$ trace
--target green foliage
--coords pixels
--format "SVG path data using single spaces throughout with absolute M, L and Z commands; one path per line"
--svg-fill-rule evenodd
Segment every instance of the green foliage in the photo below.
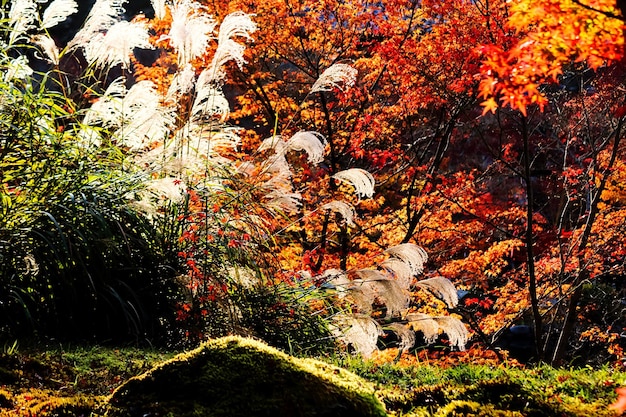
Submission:
M 178 290 L 173 281 L 172 265 L 177 260 L 164 254 L 158 246 L 158 237 L 144 219 L 109 195 L 81 195 L 70 195 L 65 201 L 50 206 L 36 218 L 3 248 L 3 255 L 14 262 L 3 265 L 2 272 L 5 301 L 2 305 L 4 314 L 0 323 L 6 330 L 5 335 L 28 336 L 35 334 L 73 340 L 86 339 L 136 340 L 165 333 L 164 326 L 173 320 L 173 306 Z
M 626 373 L 606 368 L 595 370 L 588 368 L 566 370 L 543 366 L 528 369 L 499 367 L 480 365 L 460 365 L 444 369 L 426 365 L 417 367 L 405 367 L 389 364 L 376 364 L 370 361 L 366 363 L 354 358 L 347 361 L 343 358 L 340 363 L 359 375 L 384 387 L 383 397 L 388 409 L 398 415 L 420 416 L 424 415 L 447 416 L 465 415 L 478 416 L 554 416 L 558 415 L 579 416 L 611 416 L 608 406 L 615 398 L 615 388 L 626 383 Z

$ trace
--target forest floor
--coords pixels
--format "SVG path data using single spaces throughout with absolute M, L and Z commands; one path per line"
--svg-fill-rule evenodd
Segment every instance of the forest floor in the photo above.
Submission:
M 464 364 L 442 367 L 427 364 L 408 366 L 393 362 L 383 363 L 344 357 L 326 360 L 349 370 L 374 383 L 391 416 L 450 416 L 454 415 L 483 416 L 616 416 L 608 407 L 616 399 L 615 389 L 626 384 L 626 372 L 608 368 L 557 369 L 545 366 L 529 368 L 514 366 L 486 364 Z M 29 416 L 88 415 L 117 387 L 131 377 L 143 373 L 157 364 L 173 357 L 177 352 L 160 351 L 155 349 L 117 348 L 94 346 L 53 347 L 20 349 L 16 346 L 6 346 L 0 354 L 0 416 Z M 83 406 L 73 408 L 71 413 L 46 413 L 63 401 Z

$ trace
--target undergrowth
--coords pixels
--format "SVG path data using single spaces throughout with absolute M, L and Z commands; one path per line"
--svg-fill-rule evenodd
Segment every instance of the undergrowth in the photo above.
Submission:
M 353 355 L 323 359 L 350 371 L 374 384 L 378 396 L 384 403 L 390 416 L 614 416 L 607 406 L 615 401 L 615 388 L 626 384 L 626 372 L 616 371 L 608 367 L 598 369 L 584 368 L 558 369 L 546 366 L 527 368 L 502 364 L 460 364 L 456 366 L 442 367 L 430 364 L 409 366 L 390 363 L 378 363 L 373 360 L 365 361 Z M 89 414 L 105 402 L 108 395 L 130 377 L 137 375 L 174 356 L 177 352 L 160 350 L 93 346 L 57 346 L 45 348 L 26 348 L 0 354 L 0 415 L 37 415 L 44 416 Z

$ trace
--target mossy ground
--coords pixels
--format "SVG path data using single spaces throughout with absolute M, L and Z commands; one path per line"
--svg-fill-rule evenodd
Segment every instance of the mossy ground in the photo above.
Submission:
M 410 367 L 370 362 L 348 357 L 333 360 L 342 370 L 314 361 L 294 362 L 273 349 L 266 357 L 262 345 L 256 353 L 245 352 L 248 362 L 241 371 L 228 376 L 231 384 L 255 391 L 247 395 L 276 394 L 295 379 L 308 379 L 308 383 L 297 387 L 294 392 L 301 392 L 331 382 L 314 374 L 337 373 L 337 378 L 330 377 L 336 385 L 335 394 L 348 395 L 347 391 L 358 392 L 371 400 L 371 392 L 384 404 L 390 416 L 544 416 L 548 417 L 571 416 L 614 416 L 607 406 L 615 400 L 615 388 L 626 385 L 626 373 L 608 368 L 593 370 L 589 368 L 575 369 L 556 369 L 545 366 L 532 368 L 466 364 L 444 368 L 428 365 Z M 191 357 L 189 353 L 174 360 L 176 353 L 134 348 L 91 347 L 21 349 L 0 355 L 0 416 L 98 416 L 108 411 L 108 415 L 133 415 L 136 405 L 124 404 L 124 394 L 140 380 L 152 377 L 165 367 L 161 364 Z M 272 361 L 274 369 L 283 368 L 282 381 L 274 381 L 275 386 L 253 386 L 244 381 L 245 367 L 258 368 L 260 355 L 264 357 L 266 371 Z M 223 345 L 222 353 L 204 351 L 224 366 L 214 370 L 218 377 L 235 355 L 241 357 L 243 347 L 237 344 Z M 205 403 L 190 401 L 179 409 L 190 415 L 206 415 Z M 214 388 L 214 395 L 228 396 L 228 388 L 222 379 L 222 386 Z M 223 402 L 220 406 L 227 410 L 236 410 L 234 403 Z M 284 408 L 283 415 L 302 415 L 292 409 Z M 312 365 L 310 377 L 304 378 L 300 373 Z M 272 371 L 266 375 L 257 375 L 260 379 L 276 377 L 277 373 Z M 179 378 L 190 377 L 189 369 L 182 369 Z M 115 408 L 108 406 L 111 397 L 119 399 Z M 202 380 L 200 385 L 213 384 L 216 378 Z M 151 390 L 144 391 L 144 400 L 150 401 Z M 176 366 L 167 368 L 176 376 Z M 243 415 L 224 411 L 221 415 Z M 302 396 L 314 402 L 310 393 Z M 359 375 L 363 380 L 353 378 L 352 373 Z M 209 369 L 206 363 L 200 374 Z M 349 388 L 351 383 L 357 384 L 353 389 Z M 149 371 L 144 376 L 130 380 Z M 182 361 L 177 366 L 185 366 Z

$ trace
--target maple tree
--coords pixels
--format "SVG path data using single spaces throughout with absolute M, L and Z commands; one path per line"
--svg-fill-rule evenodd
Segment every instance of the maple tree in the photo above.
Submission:
M 357 269 L 374 253 L 397 242 L 414 241 L 428 249 L 432 269 L 479 295 L 475 307 L 481 316 L 476 329 L 497 337 L 502 327 L 525 317 L 525 312 L 533 309 L 537 340 L 547 342 L 541 320 L 553 320 L 552 330 L 563 320 L 563 310 L 539 308 L 558 293 L 561 307 L 569 288 L 581 288 L 585 274 L 570 279 L 568 274 L 582 261 L 564 249 L 582 236 L 587 199 L 569 203 L 573 192 L 579 197 L 594 191 L 578 175 L 604 176 L 590 162 L 607 155 L 598 145 L 606 130 L 589 139 L 576 139 L 583 130 L 550 111 L 553 105 L 581 116 L 579 124 L 592 113 L 599 120 L 620 107 L 619 98 L 605 95 L 620 74 L 602 69 L 590 85 L 583 61 L 596 70 L 602 61 L 615 62 L 620 58 L 621 26 L 608 5 L 598 5 L 598 11 L 569 2 L 550 2 L 531 8 L 524 2 L 456 2 L 395 2 L 384 7 L 351 3 L 213 3 L 209 6 L 218 16 L 238 8 L 254 12 L 261 28 L 248 57 L 250 65 L 232 70 L 238 105 L 233 117 L 242 126 L 252 127 L 243 145 L 255 150 L 264 135 L 276 133 L 288 135 L 302 128 L 315 128 L 328 139 L 329 153 L 323 164 L 310 168 L 294 157 L 291 162 L 300 165 L 295 185 L 303 197 L 297 223 L 279 223 L 273 226 L 285 272 L 304 268 L 316 274 L 326 268 Z M 354 226 L 334 222 L 330 212 L 317 209 L 339 192 L 331 175 L 354 164 L 373 170 L 377 181 L 377 195 L 371 200 L 353 200 L 359 216 Z M 356 87 L 338 94 L 308 94 L 315 80 L 332 62 L 350 62 L 360 71 Z M 599 94 L 586 99 L 581 94 L 591 92 L 600 78 L 607 83 Z M 584 88 L 578 96 L 560 93 L 583 82 Z M 605 219 L 603 214 L 587 223 L 599 230 Z M 497 110 L 495 106 L 508 105 L 522 116 Z M 552 38 L 564 40 L 555 50 L 549 43 Z M 588 107 L 602 97 L 604 109 Z M 558 23 L 573 13 L 572 26 Z M 546 163 L 554 160 L 565 160 L 557 169 Z M 611 225 L 609 233 L 617 239 L 619 229 Z M 554 137 L 544 133 L 547 125 L 551 127 Z M 552 80 L 557 90 L 545 89 Z M 620 214 L 609 216 L 615 223 Z M 604 46 L 596 51 L 593 42 Z M 609 242 L 602 249 L 613 250 Z

